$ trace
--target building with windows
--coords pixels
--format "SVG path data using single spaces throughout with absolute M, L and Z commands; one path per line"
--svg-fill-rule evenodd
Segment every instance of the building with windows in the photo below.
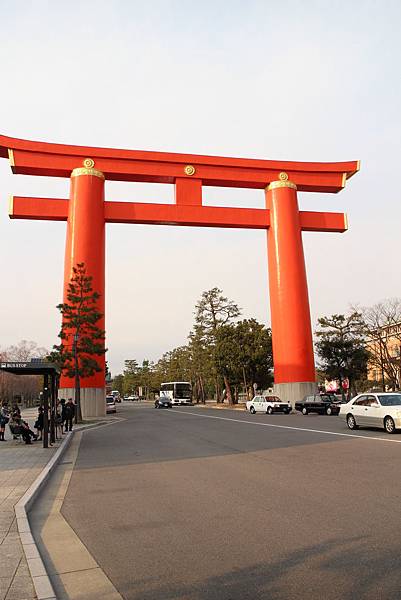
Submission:
M 382 327 L 376 330 L 367 343 L 367 348 L 370 355 L 368 366 L 368 379 L 383 389 L 398 390 L 401 386 L 401 323 L 394 323 Z

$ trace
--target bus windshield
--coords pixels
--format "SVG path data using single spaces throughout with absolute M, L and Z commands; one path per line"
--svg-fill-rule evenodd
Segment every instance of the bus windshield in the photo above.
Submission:
M 175 397 L 180 398 L 191 398 L 191 385 L 188 383 L 176 383 L 175 386 Z

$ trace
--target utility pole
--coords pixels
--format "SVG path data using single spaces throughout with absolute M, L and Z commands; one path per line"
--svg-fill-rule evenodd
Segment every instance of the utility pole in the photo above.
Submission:
M 77 331 L 74 335 L 73 342 L 74 365 L 75 373 L 75 423 L 82 423 L 82 418 L 80 396 L 80 385 L 79 364 L 78 359 L 77 344 L 79 339 L 79 335 Z
M 49 378 L 47 373 L 44 374 L 43 391 L 43 448 L 48 448 L 49 421 L 48 416 L 49 404 L 48 400 L 49 396 Z

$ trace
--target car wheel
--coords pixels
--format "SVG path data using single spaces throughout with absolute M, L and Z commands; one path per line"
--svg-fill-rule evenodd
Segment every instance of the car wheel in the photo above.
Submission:
M 351 414 L 350 413 L 347 417 L 347 424 L 349 428 L 349 429 L 353 430 L 358 429 L 354 416 Z
M 391 434 L 395 432 L 396 430 L 394 421 L 390 416 L 386 416 L 384 420 L 384 428 L 387 433 Z
M 308 413 L 308 411 L 306 407 L 303 407 L 302 409 L 302 413 L 303 415 L 307 415 Z
M 255 408 L 253 406 L 250 408 L 250 412 L 251 414 L 255 414 L 256 412 Z
M 268 407 L 266 413 L 267 411 L 267 414 L 271 415 L 273 411 L 272 407 Z
M 332 415 L 332 409 L 330 406 L 326 408 L 326 414 L 328 415 Z

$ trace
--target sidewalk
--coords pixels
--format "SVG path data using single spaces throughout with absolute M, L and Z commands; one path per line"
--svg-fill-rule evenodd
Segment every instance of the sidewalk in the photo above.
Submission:
M 0 600 L 30 600 L 37 599 L 17 529 L 14 507 L 40 473 L 60 445 L 60 440 L 54 446 L 44 449 L 41 442 L 35 442 L 28 446 L 13 439 L 8 427 L 6 426 L 6 442 L 1 442 L 0 447 L 0 584 Z M 37 408 L 24 410 L 22 414 L 23 418 L 28 421 L 32 429 L 37 413 Z
M 38 600 L 22 545 L 20 536 L 27 535 L 18 533 L 15 506 L 55 454 L 61 444 L 62 440 L 58 440 L 54 445 L 44 450 L 42 441 L 33 442 L 30 446 L 13 439 L 7 425 L 5 436 L 7 442 L 0 442 L 0 600 Z M 107 415 L 103 417 L 88 418 L 83 425 L 74 426 L 74 430 L 83 430 L 89 427 L 121 420 L 117 417 Z M 32 429 L 37 415 L 37 408 L 22 410 L 23 418 L 28 421 Z

